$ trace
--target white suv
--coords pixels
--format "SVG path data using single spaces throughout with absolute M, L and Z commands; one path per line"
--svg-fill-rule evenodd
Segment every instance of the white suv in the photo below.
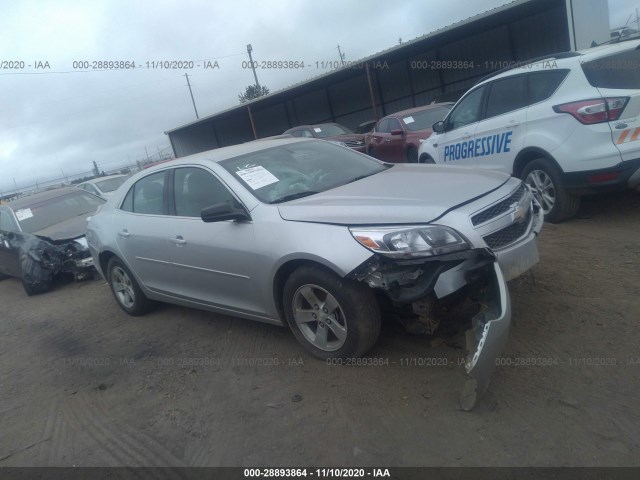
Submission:
M 433 125 L 434 134 L 422 143 L 419 152 L 419 161 L 423 163 L 446 163 L 501 170 L 523 179 L 531 186 L 545 212 L 545 219 L 554 223 L 574 216 L 579 206 L 580 195 L 614 189 L 639 187 L 640 183 L 640 41 L 634 40 L 594 48 L 579 52 L 567 52 L 531 61 L 497 72 L 482 80 L 459 100 L 444 120 Z

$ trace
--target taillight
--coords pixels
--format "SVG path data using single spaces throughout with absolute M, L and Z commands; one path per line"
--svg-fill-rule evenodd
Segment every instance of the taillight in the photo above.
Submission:
M 630 97 L 609 97 L 568 103 L 554 106 L 554 111 L 558 113 L 569 113 L 580 122 L 584 124 L 594 124 L 618 120 Z

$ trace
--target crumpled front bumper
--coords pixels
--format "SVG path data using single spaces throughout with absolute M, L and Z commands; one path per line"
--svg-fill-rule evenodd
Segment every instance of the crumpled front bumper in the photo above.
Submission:
M 486 390 L 498 359 L 502 352 L 508 339 L 511 321 L 511 306 L 509 293 L 503 273 L 499 264 L 496 262 L 492 265 L 493 271 L 488 283 L 483 302 L 484 308 L 472 318 L 472 328 L 466 332 L 466 343 L 467 355 L 465 367 L 468 376 L 460 400 L 460 407 L 465 410 L 471 410 L 475 405 L 477 401 Z

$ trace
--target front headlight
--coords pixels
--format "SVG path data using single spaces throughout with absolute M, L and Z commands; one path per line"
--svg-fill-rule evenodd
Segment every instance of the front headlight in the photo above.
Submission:
M 470 249 L 469 245 L 459 233 L 448 227 L 436 225 L 430 226 L 380 227 L 363 228 L 357 227 L 350 228 L 350 232 L 360 244 L 377 253 L 392 257 L 419 257 L 440 255 Z

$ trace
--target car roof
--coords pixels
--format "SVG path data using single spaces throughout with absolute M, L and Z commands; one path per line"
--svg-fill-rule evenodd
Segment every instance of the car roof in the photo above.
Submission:
M 115 174 L 117 175 L 113 175 L 98 177 L 88 180 L 82 183 L 93 183 L 102 182 L 100 181 L 116 178 L 126 177 L 126 175 L 122 174 Z
M 395 112 L 384 117 L 402 116 L 409 115 L 415 113 L 440 107 L 445 106 L 453 106 L 455 102 L 441 102 L 443 103 L 430 104 L 422 106 Z
M 63 187 L 59 188 L 24 196 L 3 205 L 9 207 L 13 210 L 15 210 L 28 207 L 34 204 L 46 201 L 66 195 L 70 193 L 76 193 L 80 191 L 77 187 Z
M 324 140 L 309 138 L 285 137 L 287 138 L 262 139 L 265 141 L 253 141 L 241 144 L 220 148 L 198 153 L 188 156 L 178 158 L 173 160 L 169 163 L 165 163 L 148 168 L 145 172 L 151 172 L 178 165 L 183 165 L 195 161 L 212 161 L 217 163 L 229 159 L 275 147 L 282 146 L 304 142 L 323 142 Z
M 607 43 L 601 45 L 578 51 L 574 51 L 560 52 L 539 57 L 534 59 L 522 61 L 514 61 L 514 66 L 505 68 L 489 74 L 478 81 L 472 88 L 476 87 L 487 82 L 507 77 L 516 74 L 539 71 L 549 70 L 549 66 L 545 66 L 545 62 L 556 62 L 558 68 L 565 68 L 577 61 L 580 62 L 587 62 L 619 51 L 632 50 L 640 48 L 640 40 L 623 40 L 619 42 Z

